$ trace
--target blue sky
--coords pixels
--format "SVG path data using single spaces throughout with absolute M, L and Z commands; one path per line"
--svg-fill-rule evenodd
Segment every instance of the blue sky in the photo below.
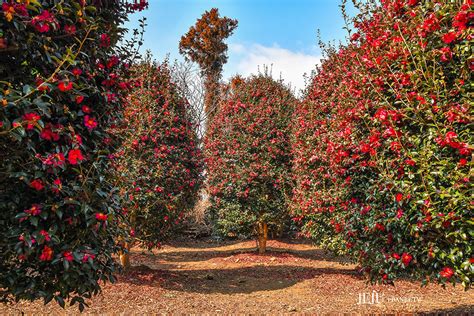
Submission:
M 170 59 L 182 59 L 178 51 L 179 40 L 205 11 L 215 7 L 219 9 L 221 16 L 226 16 L 239 20 L 239 26 L 228 40 L 229 48 L 228 54 L 229 58 L 228 64 L 224 68 L 224 78 L 226 79 L 237 73 L 244 75 L 255 73 L 265 65 L 272 65 L 272 72 L 275 77 L 281 77 L 297 89 L 304 88 L 303 74 L 311 71 L 319 60 L 321 53 L 317 45 L 317 30 L 321 30 L 321 35 L 324 41 L 337 40 L 344 40 L 345 34 L 343 27 L 344 23 L 339 8 L 340 0 L 149 0 L 150 6 L 148 10 L 133 15 L 127 26 L 132 28 L 137 26 L 139 17 L 146 16 L 148 25 L 146 31 L 144 49 L 150 49 L 156 59 L 161 60 L 169 54 Z

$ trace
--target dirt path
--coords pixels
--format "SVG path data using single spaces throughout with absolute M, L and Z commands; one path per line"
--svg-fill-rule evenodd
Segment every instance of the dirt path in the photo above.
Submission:
M 345 313 L 444 312 L 456 314 L 474 312 L 474 291 L 464 292 L 460 287 L 443 289 L 435 284 L 421 289 L 419 284 L 406 281 L 397 282 L 396 286 L 369 286 L 355 271 L 353 265 L 342 264 L 319 249 L 307 244 L 298 244 L 270 241 L 268 254 L 261 256 L 254 252 L 255 242 L 245 242 L 218 244 L 206 242 L 183 243 L 166 246 L 153 254 L 133 249 L 132 263 L 134 267 L 128 274 L 120 276 L 118 283 L 105 285 L 103 293 L 91 300 L 88 313 L 138 314 L 149 313 L 197 314 L 236 313 L 254 314 L 297 313 Z M 45 307 L 39 302 L 21 302 L 10 306 L 0 306 L 0 314 L 18 314 L 22 312 L 29 314 L 48 313 L 77 313 L 76 306 L 64 310 L 52 304 Z M 379 304 L 358 304 L 359 297 L 365 293 L 367 303 L 378 295 Z

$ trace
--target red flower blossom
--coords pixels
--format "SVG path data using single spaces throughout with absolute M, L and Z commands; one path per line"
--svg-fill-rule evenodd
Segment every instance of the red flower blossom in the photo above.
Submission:
M 0 49 L 4 49 L 8 47 L 8 44 L 6 39 L 4 38 L 0 38 Z
M 403 253 L 401 259 L 404 265 L 407 266 L 408 266 L 410 262 L 411 262 L 413 258 L 412 255 L 411 255 L 407 253 Z
M 84 99 L 84 96 L 79 95 L 75 97 L 75 102 L 78 104 L 82 103 Z
M 82 108 L 82 112 L 86 113 L 88 114 L 92 112 L 92 110 L 89 106 L 85 105 L 83 105 Z
M 454 275 L 454 270 L 452 268 L 448 267 L 444 267 L 444 269 L 443 267 L 440 273 L 440 276 L 444 278 L 449 279 Z
M 39 77 L 37 77 L 35 81 L 38 91 L 45 92 L 43 91 L 48 91 L 50 90 L 49 86 L 45 83 L 43 79 Z
M 398 253 L 394 253 L 393 252 L 392 257 L 398 260 L 401 258 L 399 254 Z
M 51 154 L 47 156 L 47 158 L 43 160 L 43 162 L 45 165 L 49 165 L 55 167 L 64 165 L 65 159 L 65 157 L 63 153 L 54 153 L 56 154 Z
M 453 55 L 451 49 L 448 47 L 444 47 L 440 50 L 441 54 L 441 61 L 446 62 L 451 60 Z
M 119 64 L 120 60 L 117 56 L 113 55 L 115 56 L 110 57 L 108 61 L 106 66 L 110 69 L 111 68 Z
M 84 160 L 84 158 L 80 150 L 78 149 L 71 149 L 68 154 L 68 160 L 70 164 L 75 165 Z
M 76 135 L 73 135 L 72 139 L 74 143 L 79 145 L 82 144 L 82 139 L 80 135 L 74 134 Z
M 15 9 L 13 5 L 5 2 L 3 2 L 2 5 L 2 10 L 4 14 L 5 18 L 8 22 L 12 21 L 13 17 L 13 16 L 15 13 Z
M 26 129 L 28 130 L 32 130 L 34 127 L 37 121 L 39 121 L 41 118 L 38 114 L 34 112 L 30 112 L 23 115 L 23 118 L 27 123 Z
M 447 44 L 449 44 L 453 42 L 457 39 L 457 33 L 455 32 L 451 32 L 444 34 L 442 37 L 443 42 Z
M 42 230 L 41 229 L 40 234 L 44 237 L 45 241 L 49 242 L 51 239 L 51 238 L 48 232 L 44 230 Z
M 54 180 L 53 183 L 52 191 L 55 193 L 59 193 L 62 189 L 62 183 L 60 179 L 58 178 Z
M 385 231 L 385 227 L 384 225 L 380 223 L 376 223 L 375 225 L 375 229 L 381 231 Z
M 399 220 L 402 216 L 403 218 L 404 213 L 402 209 L 398 209 L 397 212 L 396 218 L 397 217 Z
M 66 25 L 64 26 L 64 30 L 67 34 L 71 34 L 76 33 L 76 26 L 74 25 Z
M 73 255 L 71 251 L 64 251 L 63 253 L 63 257 L 66 261 L 70 262 L 74 260 L 74 259 Z
M 35 179 L 30 182 L 30 186 L 35 189 L 35 190 L 40 191 L 44 189 L 44 185 L 41 179 Z
M 76 67 L 77 68 L 75 68 L 71 71 L 74 76 L 76 76 L 76 77 L 81 75 L 82 74 L 82 70 L 81 69 Z
M 73 87 L 73 86 L 72 82 L 68 81 L 69 82 L 61 81 L 58 85 L 58 89 L 63 92 L 65 92 L 70 91 Z
M 106 214 L 100 213 L 96 213 L 95 216 L 96 220 L 101 221 L 106 221 L 108 217 Z
M 97 127 L 98 124 L 95 118 L 88 116 L 90 115 L 85 115 L 84 120 L 84 125 L 90 130 L 91 130 Z
M 54 132 L 53 132 L 52 128 L 53 128 L 52 124 L 48 123 L 42 130 L 40 134 L 40 137 L 43 139 L 50 141 L 58 141 L 59 139 L 60 138 L 58 133 Z M 58 127 L 60 127 L 59 125 Z
M 41 33 L 45 33 L 49 31 L 51 25 L 55 25 L 57 26 L 58 24 L 54 16 L 47 10 L 43 10 L 40 15 L 36 16 L 31 20 L 31 24 L 34 26 L 37 31 Z
M 399 202 L 401 202 L 403 199 L 403 194 L 399 193 L 397 193 L 395 197 L 396 197 L 396 201 Z
M 37 204 L 33 204 L 31 208 L 29 209 L 24 211 L 24 212 L 33 216 L 36 216 L 40 214 L 41 212 L 41 206 Z
M 95 259 L 95 255 L 86 253 L 86 255 L 85 253 L 82 259 L 83 264 L 84 263 L 88 261 L 90 258 L 91 260 Z
M 50 247 L 46 246 L 44 246 L 44 247 L 41 254 L 39 258 L 42 261 L 51 261 L 53 256 L 53 251 Z
M 106 48 L 110 46 L 111 45 L 111 41 L 109 36 L 105 33 L 100 35 L 100 47 L 102 47 Z
M 458 29 L 458 31 L 463 31 L 467 29 L 467 24 L 470 18 L 471 19 L 472 19 L 472 15 L 466 11 L 461 11 L 454 17 L 452 25 Z
M 407 159 L 406 161 L 405 159 L 405 162 L 407 165 L 414 166 L 416 165 L 416 162 L 415 161 L 411 159 Z

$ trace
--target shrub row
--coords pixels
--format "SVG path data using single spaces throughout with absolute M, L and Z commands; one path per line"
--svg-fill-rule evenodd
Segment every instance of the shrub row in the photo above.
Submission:
M 293 200 L 295 220 L 301 222 L 305 233 L 332 250 L 350 254 L 372 281 L 388 282 L 404 276 L 416 277 L 424 282 L 460 282 L 466 287 L 471 286 L 474 275 L 472 203 L 472 159 L 473 141 L 472 118 L 472 25 L 474 16 L 471 1 L 417 1 L 385 0 L 380 2 L 370 1 L 358 5 L 361 13 L 354 19 L 350 43 L 342 47 L 326 49 L 327 56 L 315 73 L 303 103 L 297 110 L 294 128 L 294 172 L 296 184 Z

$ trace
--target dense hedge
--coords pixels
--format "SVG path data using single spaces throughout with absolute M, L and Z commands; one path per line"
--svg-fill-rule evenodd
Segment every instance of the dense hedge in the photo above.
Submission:
M 218 229 L 225 234 L 252 234 L 256 227 L 261 236 L 266 225 L 281 225 L 285 218 L 288 218 L 287 198 L 291 191 L 291 152 L 289 140 L 291 120 L 295 100 L 290 91 L 281 82 L 277 82 L 267 75 L 263 74 L 245 79 L 235 78 L 215 117 L 209 126 L 205 142 L 210 198 Z
M 126 72 L 121 55 L 117 55 L 113 47 L 124 31 L 120 27 L 131 7 L 124 6 L 117 1 L 3 1 L 0 19 L 0 69 L 1 75 L 0 118 L 0 223 L 2 227 L 0 238 L 0 284 L 2 299 L 31 299 L 42 298 L 47 302 L 54 298 L 60 305 L 64 305 L 64 299 L 73 297 L 72 303 L 79 302 L 82 310 L 82 299 L 98 292 L 100 281 L 113 280 L 112 274 L 116 269 L 112 254 L 117 251 L 116 236 L 121 235 L 118 223 L 121 217 L 117 192 L 105 177 L 109 166 L 108 149 L 114 142 L 105 130 L 119 118 L 122 92 L 128 86 L 120 74 Z
M 294 130 L 295 179 L 297 183 L 294 196 L 295 216 L 304 226 L 305 233 L 332 250 L 349 253 L 373 281 L 390 282 L 398 277 L 411 276 L 427 281 L 458 282 L 469 288 L 474 276 L 472 202 L 472 151 L 473 147 L 472 112 L 472 20 L 471 1 L 416 1 L 385 0 L 380 4 L 370 0 L 367 5 L 359 5 L 361 12 L 354 20 L 354 32 L 348 45 L 338 48 L 328 48 L 326 58 L 318 69 L 307 91 L 305 101 L 297 111 Z
M 122 126 L 116 130 L 123 140 L 121 148 L 116 154 L 115 163 L 117 186 L 125 197 L 124 207 L 136 241 L 148 248 L 156 247 L 181 220 L 186 212 L 194 206 L 202 180 L 202 155 L 197 143 L 196 130 L 187 114 L 187 101 L 178 93 L 178 89 L 171 80 L 168 63 L 156 64 L 147 60 L 133 67 L 132 75 L 134 86 L 127 99 L 125 110 L 125 119 Z

